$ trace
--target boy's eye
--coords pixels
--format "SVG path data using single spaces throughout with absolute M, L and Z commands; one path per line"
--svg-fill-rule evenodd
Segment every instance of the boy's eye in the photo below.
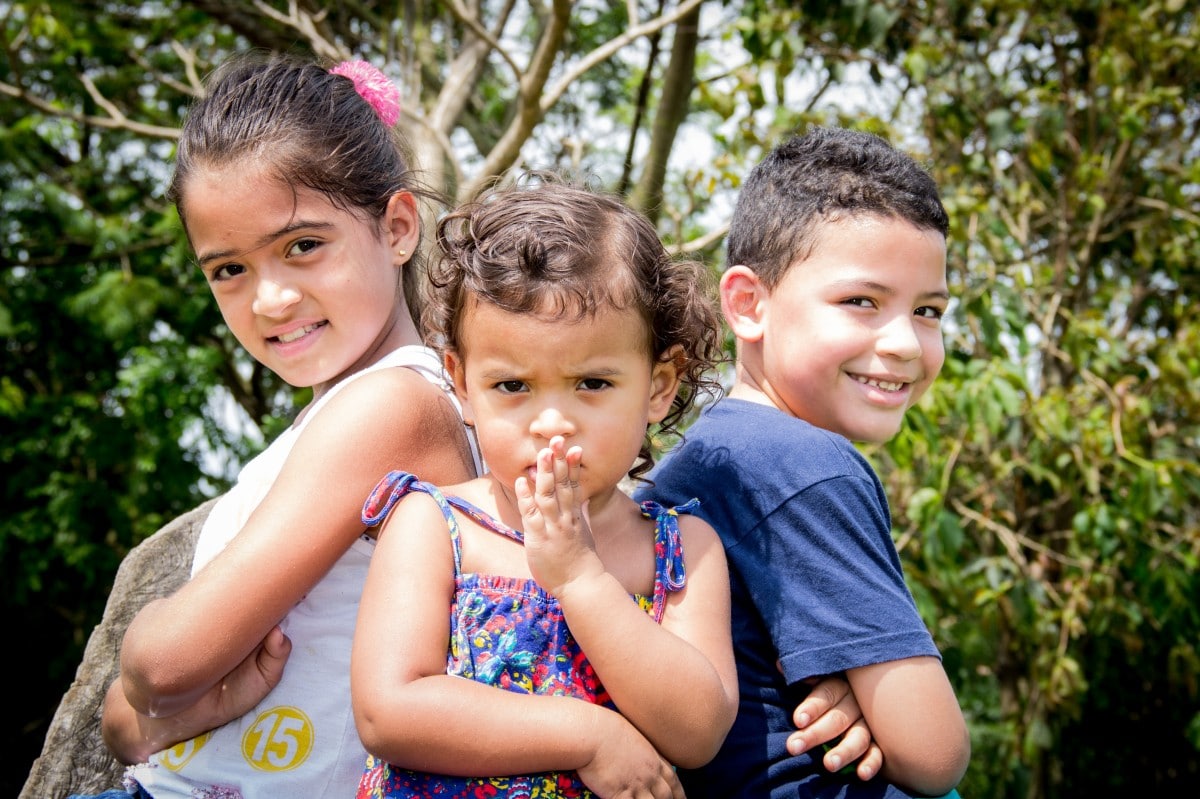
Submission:
M 610 381 L 599 378 L 586 378 L 580 381 L 580 387 L 589 391 L 599 391 L 611 385 Z

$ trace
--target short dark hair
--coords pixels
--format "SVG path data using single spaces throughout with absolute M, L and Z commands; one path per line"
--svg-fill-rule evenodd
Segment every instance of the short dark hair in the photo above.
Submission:
M 920 164 L 878 135 L 841 128 L 816 128 L 779 144 L 751 171 L 738 197 L 727 241 L 727 264 L 749 266 L 770 290 L 776 286 L 790 266 L 808 257 L 816 243 L 820 225 L 852 215 L 866 214 L 903 219 L 920 229 L 934 230 L 945 236 L 949 230 L 949 220 L 934 180 Z

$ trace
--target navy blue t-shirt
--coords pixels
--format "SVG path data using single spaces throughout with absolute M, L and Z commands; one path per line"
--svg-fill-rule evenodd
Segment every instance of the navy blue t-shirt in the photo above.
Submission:
M 679 772 L 689 799 L 747 797 L 904 797 L 909 795 L 879 779 L 864 783 L 854 775 L 832 775 L 810 755 L 789 756 L 784 743 L 794 729 L 791 714 L 806 692 L 805 678 L 907 657 L 940 656 L 907 588 L 892 537 L 888 502 L 876 473 L 849 440 L 768 406 L 726 397 L 708 409 L 686 430 L 684 441 L 649 474 L 655 485 L 639 487 L 634 496 L 672 506 L 695 497 L 701 501 L 696 514 L 710 522 L 723 540 L 731 573 L 732 625 L 741 699 L 737 718 L 717 757 L 702 769 Z

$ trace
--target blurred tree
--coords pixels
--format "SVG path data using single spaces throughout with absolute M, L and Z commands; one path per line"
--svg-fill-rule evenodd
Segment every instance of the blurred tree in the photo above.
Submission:
M 1200 38 L 1195 10 L 1181 2 L 1057 2 L 1035 9 L 1014 0 L 934 4 L 902 0 L 811 2 L 701 0 L 372 2 L 157 0 L 137 3 L 0 0 L 0 333 L 0 457 L 4 497 L 0 550 L 10 640 L 37 641 L 41 657 L 16 658 L 17 718 L 3 741 L 18 763 L 30 762 L 101 609 L 119 558 L 166 521 L 224 489 L 240 463 L 285 426 L 303 399 L 244 355 L 223 325 L 163 194 L 179 123 L 204 74 L 231 51 L 248 47 L 371 60 L 403 87 L 404 125 L 429 184 L 460 200 L 487 181 L 528 166 L 565 168 L 597 177 L 654 218 L 670 245 L 720 265 L 724 226 L 742 175 L 779 138 L 813 123 L 847 124 L 880 132 L 929 162 L 952 212 L 952 288 L 959 300 L 946 322 L 949 358 L 941 380 L 895 442 L 867 452 L 885 474 L 908 579 L 943 651 L 971 725 L 976 753 L 961 792 L 968 797 L 1051 797 L 1144 789 L 1177 795 L 1200 783 L 1198 559 L 1200 555 L 1200 419 L 1197 298 Z M 19 773 L 0 778 L 0 790 L 21 786 Z

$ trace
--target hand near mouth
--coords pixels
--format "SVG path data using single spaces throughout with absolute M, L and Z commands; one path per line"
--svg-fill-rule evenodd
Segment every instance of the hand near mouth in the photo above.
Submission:
M 604 567 L 597 554 L 586 512 L 586 503 L 579 480 L 582 449 L 578 447 L 566 448 L 565 439 L 556 435 L 538 454 L 535 475 L 532 481 L 527 477 L 519 477 L 514 485 L 519 510 L 522 516 L 526 555 L 532 576 L 543 589 L 558 598 L 563 588 L 574 581 L 604 573 Z

